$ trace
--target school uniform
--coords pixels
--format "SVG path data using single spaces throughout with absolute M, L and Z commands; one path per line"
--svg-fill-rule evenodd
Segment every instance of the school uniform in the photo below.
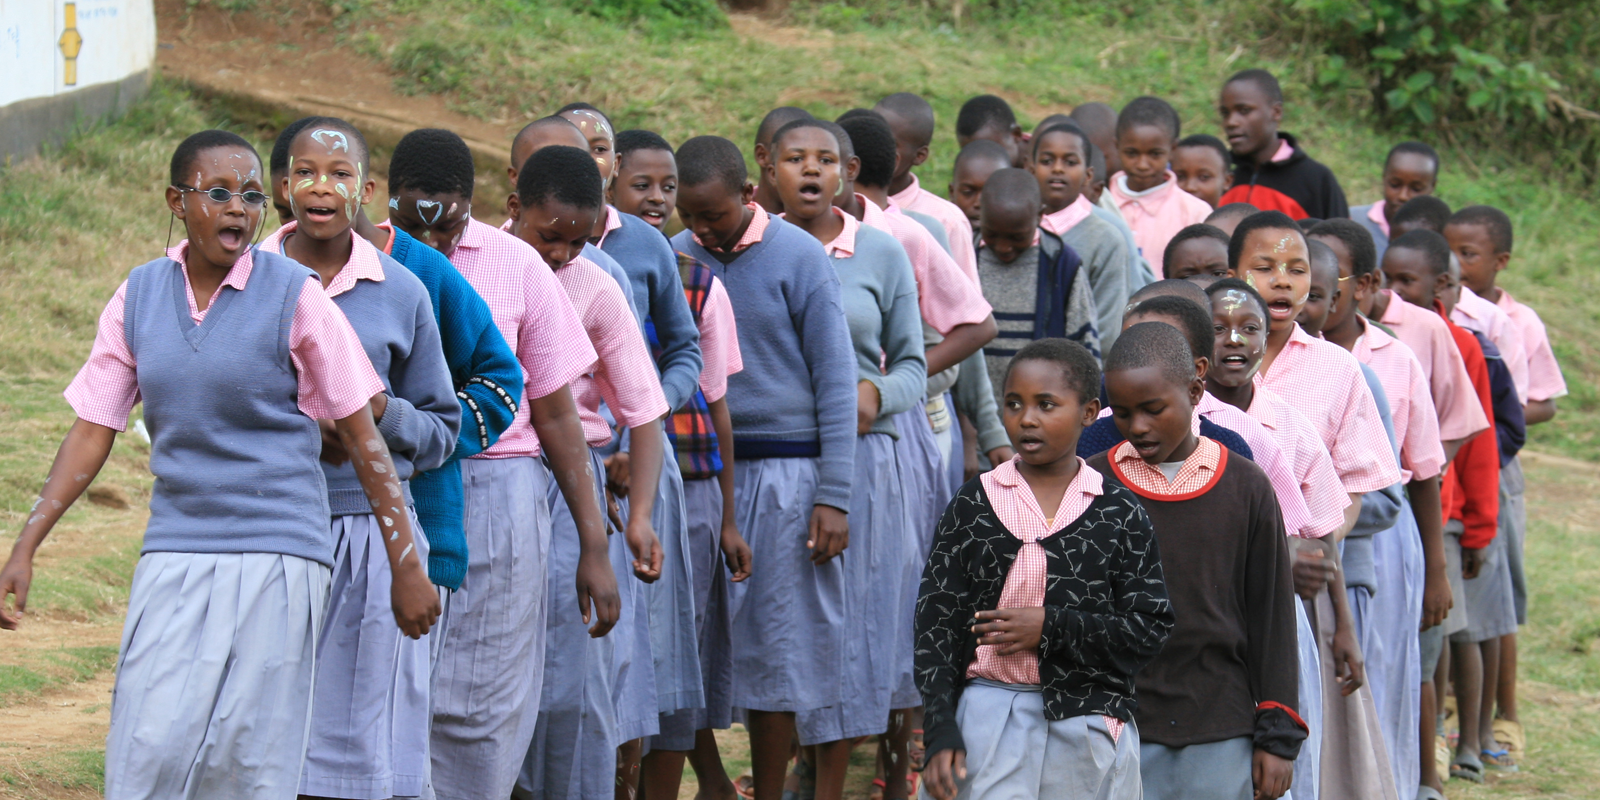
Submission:
M 926 752 L 966 751 L 967 779 L 958 782 L 960 798 L 1007 796 L 1060 800 L 1084 797 L 1129 800 L 1141 797 L 1140 748 L 1142 726 L 1135 725 L 1135 675 L 1160 652 L 1175 622 L 1150 521 L 1134 494 L 1083 462 L 1051 518 L 1044 514 L 1013 459 L 967 483 L 944 513 L 924 574 L 917 609 L 916 675 L 925 703 Z M 974 612 L 1001 607 L 1044 607 L 1045 615 L 1040 651 L 1001 656 L 994 645 L 979 646 L 971 628 Z
M 998 329 L 997 336 L 982 348 L 997 407 L 1001 404 L 1005 372 L 1011 358 L 1029 342 L 1043 338 L 1066 338 L 1082 345 L 1098 360 L 1102 353 L 1093 293 L 1078 254 L 1056 235 L 1039 229 L 1033 245 L 1019 253 L 1011 263 L 1001 262 L 987 246 L 978 249 L 979 276 L 984 298 L 993 309 Z
M 1373 536 L 1373 569 L 1376 589 L 1371 598 L 1371 631 L 1361 641 L 1374 700 L 1396 787 L 1411 787 L 1419 781 L 1417 728 L 1420 683 L 1433 673 L 1423 671 L 1418 633 L 1425 573 L 1418 527 L 1410 503 L 1402 493 L 1403 507 L 1394 527 Z M 1427 378 L 1412 351 L 1380 327 L 1362 319 L 1364 330 L 1351 352 L 1378 377 L 1388 404 L 1401 472 L 1401 484 L 1440 476 L 1446 461 Z
M 1089 277 L 1101 340 L 1101 350 L 1108 353 L 1121 329 L 1121 321 L 1130 293 L 1128 276 L 1132 255 L 1120 231 L 1113 225 L 1094 213 L 1095 205 L 1081 193 L 1074 202 L 1053 213 L 1043 214 L 1040 223 L 1042 228 L 1057 235 L 1078 254 Z
M 1106 192 L 1112 196 L 1134 233 L 1141 251 L 1150 264 L 1158 280 L 1164 277 L 1164 252 L 1169 241 L 1186 226 L 1203 222 L 1214 211 L 1208 203 L 1186 192 L 1179 187 L 1175 173 L 1167 169 L 1163 183 L 1151 188 L 1136 192 L 1128 188 L 1126 172 L 1119 172 L 1108 181 Z
M 1247 203 L 1263 210 L 1279 210 L 1296 220 L 1308 218 L 1325 219 L 1350 217 L 1350 212 L 1345 195 L 1337 179 L 1328 167 L 1307 155 L 1294 135 L 1279 130 L 1280 145 L 1267 164 L 1258 165 L 1250 158 L 1234 155 L 1234 182 L 1232 188 L 1219 199 L 1219 206 L 1235 203 Z
M 203 312 L 196 306 L 186 267 L 187 241 L 132 271 L 102 313 L 91 355 L 64 394 L 80 419 L 121 431 L 139 401 L 152 439 L 150 467 L 156 478 L 141 556 L 134 574 L 116 674 L 106 757 L 107 798 L 180 797 L 289 798 L 296 794 L 305 753 L 316 654 L 334 554 L 317 419 L 341 419 L 357 412 L 383 387 L 353 330 L 307 268 L 276 254 L 251 248 L 233 265 Z
M 1440 434 L 1443 441 L 1465 440 L 1489 428 L 1489 420 L 1476 400 L 1463 360 L 1463 352 L 1457 345 L 1443 317 L 1431 310 L 1412 305 L 1390 290 L 1384 290 L 1390 301 L 1379 321 L 1413 352 L 1428 379 L 1439 421 Z
M 1152 267 L 1138 247 L 1136 237 L 1123 216 L 1114 197 L 1107 191 L 1103 191 L 1095 203 L 1093 211 L 1094 215 L 1115 226 L 1121 234 L 1130 257 L 1127 276 L 1129 296 L 1156 280 Z
M 707 406 L 726 396 L 728 377 L 743 369 L 733 309 L 724 287 L 707 266 L 680 253 L 679 268 L 688 303 L 699 330 L 704 365 L 695 397 L 671 415 L 666 430 L 683 481 L 689 572 L 693 579 L 694 626 L 704 698 L 702 706 L 661 714 L 658 734 L 649 741 L 651 750 L 691 751 L 698 729 L 731 727 L 731 706 L 729 702 L 730 654 L 729 578 L 721 547 L 723 496 L 719 476 L 728 467 L 721 458 L 720 443 Z
M 1127 442 L 1088 461 L 1107 481 L 1137 494 L 1153 528 L 1165 562 L 1184 566 L 1167 574 L 1167 588 L 1176 622 L 1160 654 L 1141 670 L 1135 680 L 1142 780 L 1146 798 L 1249 798 L 1251 794 L 1251 752 L 1257 748 L 1292 761 L 1298 756 L 1308 728 L 1298 715 L 1298 674 L 1287 665 L 1297 663 L 1293 584 L 1283 523 L 1270 482 L 1255 464 L 1232 457 L 1213 440 L 1201 439 L 1195 451 L 1182 463 L 1157 468 L 1142 462 Z
M 1451 321 L 1461 327 L 1487 338 L 1499 352 L 1501 359 L 1511 378 L 1518 398 L 1527 398 L 1529 390 L 1528 355 L 1525 348 L 1521 328 L 1497 305 L 1478 295 L 1465 285 L 1461 285 L 1459 298 L 1449 315 Z
M 687 230 L 672 238 L 673 247 L 708 265 L 725 285 L 737 319 L 739 346 L 745 369 L 729 378 L 728 402 L 735 438 L 738 527 L 752 549 L 753 576 L 732 588 L 732 706 L 758 711 L 797 712 L 824 708 L 841 702 L 839 683 L 815 679 L 842 671 L 845 618 L 842 558 L 813 565 L 805 541 L 814 504 L 850 511 L 855 458 L 856 360 L 840 294 L 840 282 L 821 244 L 808 234 L 752 205 L 752 221 L 731 253 L 709 251 Z M 829 740 L 811 738 L 802 730 L 800 740 L 807 745 Z
M 814 741 L 837 741 L 886 731 L 893 692 L 910 667 L 911 622 L 901 615 L 871 613 L 871 609 L 896 609 L 906 594 L 903 587 L 915 540 L 901 476 L 911 466 L 901 463 L 894 441 L 901 437 L 896 421 L 907 412 L 920 413 L 927 380 L 916 274 L 903 246 L 888 232 L 864 224 L 835 207 L 844 227 L 825 248 L 841 283 L 841 296 L 857 363 L 857 380 L 873 383 L 880 396 L 879 414 L 868 433 L 857 436 L 850 514 L 851 544 L 842 556 L 845 596 L 844 667 L 839 676 L 841 701 L 829 708 L 800 711 L 796 716 L 797 728 Z
M 500 440 L 482 453 L 462 462 L 469 575 L 451 602 L 451 645 L 442 652 L 435 672 L 432 753 L 434 787 L 439 798 L 503 798 L 509 796 L 532 741 L 544 674 L 546 594 L 551 528 L 546 493 L 551 480 L 529 412 L 529 402 L 524 402 Z M 483 297 L 524 371 L 524 398 L 529 401 L 561 391 L 598 359 L 562 287 L 535 250 L 514 237 L 476 220 L 470 220 L 451 256 L 452 263 Z
M 335 544 L 331 594 L 319 641 L 309 745 L 300 785 L 300 794 L 368 800 L 422 796 L 427 780 L 431 657 L 429 636 L 414 640 L 402 635 L 395 623 L 391 603 L 392 573 L 378 516 L 406 514 L 420 532 L 408 481 L 415 473 L 441 467 L 453 449 L 461 418 L 426 287 L 410 272 L 351 231 L 351 256 L 324 290 L 349 320 L 391 398 L 378 425 L 389 449 L 402 494 L 395 504 L 373 509 L 352 466 L 323 464 L 332 516 L 330 535 Z M 284 244 L 299 227 L 292 220 L 262 242 L 261 249 L 284 255 Z M 418 563 L 427 564 L 427 539 L 414 535 Z
M 922 188 L 916 174 L 910 174 L 911 182 L 906 188 L 890 196 L 891 201 L 906 211 L 924 214 L 937 219 L 947 232 L 951 258 L 974 283 L 980 281 L 974 245 L 974 233 L 971 223 L 962 210 L 952 202 Z
M 1555 399 L 1567 395 L 1567 387 L 1550 345 L 1545 327 L 1536 312 L 1530 307 L 1517 301 L 1504 289 L 1497 289 L 1498 297 L 1495 302 L 1521 330 L 1528 366 L 1528 391 L 1523 397 L 1525 403 Z M 1526 531 L 1525 483 L 1519 458 L 1512 458 L 1502 469 L 1502 509 L 1507 537 L 1507 554 L 1513 589 L 1514 604 L 1519 625 L 1527 622 L 1527 593 L 1524 572 L 1523 547 Z
M 1385 215 L 1386 201 L 1381 199 L 1374 203 L 1350 208 L 1350 218 L 1358 223 L 1372 235 L 1377 252 L 1377 260 L 1380 264 L 1389 244 L 1390 236 L 1390 225 Z
M 1477 577 L 1462 580 L 1464 624 L 1448 631 L 1452 644 L 1484 642 L 1516 631 L 1515 606 L 1511 596 L 1510 575 L 1504 554 L 1505 542 L 1499 536 L 1500 459 L 1498 439 L 1493 428 L 1462 445 L 1442 483 L 1441 497 L 1446 519 L 1460 524 L 1456 538 L 1459 548 L 1483 549 L 1484 561 Z M 1446 320 L 1465 361 L 1481 410 L 1493 420 L 1494 406 L 1487 352 L 1472 334 Z M 1441 304 L 1435 309 L 1444 318 Z

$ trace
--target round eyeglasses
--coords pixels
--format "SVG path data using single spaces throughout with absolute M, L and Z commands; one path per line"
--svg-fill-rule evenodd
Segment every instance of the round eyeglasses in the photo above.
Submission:
M 263 192 L 255 190 L 247 190 L 243 192 L 232 192 L 223 187 L 216 187 L 206 190 L 202 190 L 181 184 L 175 184 L 174 187 L 179 189 L 181 193 L 200 192 L 216 203 L 227 203 L 232 197 L 239 197 L 244 204 L 252 206 L 262 206 L 267 202 L 267 197 Z

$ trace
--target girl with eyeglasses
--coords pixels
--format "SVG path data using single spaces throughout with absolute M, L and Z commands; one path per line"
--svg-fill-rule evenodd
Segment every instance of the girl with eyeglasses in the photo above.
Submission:
M 35 551 L 103 466 L 134 405 L 142 401 L 151 438 L 150 468 L 155 477 L 143 549 L 132 583 L 113 696 L 105 778 L 107 798 L 180 797 L 283 798 L 296 795 L 305 751 L 315 652 L 333 564 L 327 481 L 318 460 L 323 448 L 317 419 L 334 419 L 334 433 L 352 460 L 362 497 L 373 508 L 400 505 L 402 486 L 369 404 L 384 388 L 349 324 L 310 269 L 250 245 L 265 205 L 260 158 L 248 142 L 233 133 L 211 130 L 188 137 L 173 155 L 166 204 L 187 235 L 163 256 L 133 269 L 103 312 L 90 357 L 64 394 L 77 415 L 0 576 L 0 628 L 16 630 L 25 611 Z M 394 597 L 394 617 L 408 637 L 424 635 L 438 617 L 438 595 L 428 591 Z M 402 551 L 400 562 L 417 558 L 409 514 L 381 515 L 384 540 Z

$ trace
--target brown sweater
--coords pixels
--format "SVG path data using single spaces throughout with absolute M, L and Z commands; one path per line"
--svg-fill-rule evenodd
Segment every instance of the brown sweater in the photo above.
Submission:
M 1136 719 L 1142 740 L 1177 747 L 1251 735 L 1257 748 L 1292 761 L 1306 733 L 1298 714 L 1298 645 L 1289 549 L 1273 488 L 1261 468 L 1244 458 L 1231 458 L 1222 465 L 1222 474 L 1208 491 L 1186 500 L 1165 500 L 1128 486 L 1140 499 L 1154 527 L 1176 624 L 1161 653 L 1135 676 Z M 1090 467 L 1102 472 L 1108 485 L 1126 486 L 1110 466 L 1106 452 L 1087 460 Z

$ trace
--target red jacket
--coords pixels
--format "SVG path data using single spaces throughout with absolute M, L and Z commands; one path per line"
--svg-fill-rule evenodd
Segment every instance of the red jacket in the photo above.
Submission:
M 1441 500 L 1445 520 L 1457 519 L 1463 522 L 1462 547 L 1476 549 L 1486 547 L 1498 532 L 1500 470 L 1497 436 L 1494 427 L 1494 413 L 1487 362 L 1475 337 L 1449 320 L 1437 300 L 1434 306 L 1445 321 L 1461 354 L 1476 393 L 1491 427 L 1475 436 L 1461 447 L 1447 469 L 1441 481 Z

